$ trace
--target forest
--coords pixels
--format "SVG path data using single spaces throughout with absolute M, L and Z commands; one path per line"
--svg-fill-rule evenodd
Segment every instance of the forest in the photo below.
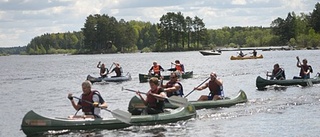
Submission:
M 43 34 L 32 39 L 27 45 L 22 53 L 31 55 L 38 54 L 59 54 L 63 53 L 80 54 L 116 53 L 147 52 L 189 51 L 207 49 L 214 49 L 218 47 L 235 47 L 233 48 L 250 47 L 279 46 L 288 45 L 298 49 L 318 49 L 320 46 L 320 4 L 318 1 L 311 13 L 303 13 L 297 14 L 290 11 L 285 19 L 279 17 L 275 19 L 270 23 L 270 27 L 261 27 L 257 26 L 247 27 L 224 27 L 220 29 L 207 29 L 202 19 L 197 16 L 193 17 L 185 16 L 180 12 L 168 12 L 159 19 L 159 23 L 153 24 L 149 22 L 135 21 L 126 21 L 122 19 L 118 20 L 114 17 L 103 14 L 89 15 L 84 23 L 84 27 L 80 31 L 61 33 Z M 5 54 L 4 50 L 0 50 L 0 54 Z

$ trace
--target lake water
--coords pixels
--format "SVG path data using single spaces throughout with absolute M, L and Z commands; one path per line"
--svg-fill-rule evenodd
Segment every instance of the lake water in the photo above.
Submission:
M 69 92 L 77 96 L 81 95 L 81 84 L 89 74 L 97 77 L 99 71 L 96 67 L 98 61 L 103 61 L 109 68 L 112 62 L 118 62 L 122 65 L 124 73 L 131 72 L 133 80 L 127 82 L 117 83 L 94 84 L 93 88 L 99 90 L 111 110 L 116 109 L 127 110 L 128 103 L 134 93 L 120 90 L 122 87 L 146 91 L 150 88 L 147 83 L 139 83 L 138 73 L 147 73 L 154 60 L 165 68 L 171 68 L 170 62 L 178 59 L 184 64 L 187 71 L 194 71 L 194 77 L 190 79 L 181 79 L 185 94 L 189 93 L 195 87 L 208 77 L 210 72 L 215 71 L 223 81 L 226 96 L 235 97 L 240 89 L 244 90 L 248 97 L 248 102 L 227 108 L 209 109 L 198 110 L 196 118 L 172 124 L 151 126 L 133 127 L 117 130 L 109 130 L 78 132 L 73 132 L 55 136 L 160 136 L 217 136 L 221 137 L 244 136 L 258 136 L 269 137 L 280 136 L 297 137 L 308 136 L 315 137 L 320 135 L 320 99 L 319 84 L 311 87 L 303 87 L 293 86 L 281 91 L 275 90 L 257 91 L 255 85 L 255 80 L 258 75 L 265 77 L 266 72 L 272 70 L 273 64 L 278 63 L 285 69 L 287 78 L 291 78 L 299 73 L 299 68 L 296 67 L 296 56 L 308 59 L 308 63 L 312 65 L 314 70 L 313 77 L 319 72 L 320 62 L 320 50 L 309 51 L 301 50 L 297 51 L 258 51 L 258 55 L 263 53 L 264 59 L 248 60 L 230 60 L 230 55 L 236 55 L 235 51 L 224 52 L 219 56 L 202 56 L 198 51 L 186 52 L 148 53 L 118 54 L 80 55 L 40 55 L 32 56 L 16 55 L 0 57 L 0 83 L 2 96 L 0 102 L 1 111 L 0 136 L 8 136 L 12 137 L 25 136 L 20 129 L 22 118 L 30 109 L 42 115 L 53 117 L 64 117 L 76 113 L 66 96 Z M 208 94 L 208 89 L 201 91 L 196 91 L 188 96 L 188 100 L 196 100 L 201 94 Z M 102 117 L 113 117 L 110 113 L 102 110 Z

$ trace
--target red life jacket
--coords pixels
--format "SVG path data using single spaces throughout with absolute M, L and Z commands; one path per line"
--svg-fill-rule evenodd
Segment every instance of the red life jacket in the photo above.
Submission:
M 148 106 L 154 108 L 158 106 L 159 100 L 156 99 L 153 95 L 149 94 L 148 93 L 147 98 Z M 159 87 L 155 90 L 157 91 L 152 92 L 150 89 L 148 92 L 149 93 L 160 94 L 159 91 L 160 88 Z
M 219 86 L 216 82 L 210 80 L 209 83 L 209 88 L 211 96 L 217 95 L 221 95 L 221 92 L 223 88 L 221 87 L 223 86 Z
M 81 101 L 79 102 L 82 107 L 82 111 L 87 114 L 91 114 L 90 113 L 93 115 L 94 115 L 94 106 L 93 108 L 92 104 L 88 103 L 89 102 L 92 102 L 93 104 L 93 95 L 96 94 L 99 96 L 100 99 L 100 93 L 96 90 L 94 90 L 89 93 L 91 94 L 85 95 L 83 93 L 81 98 L 83 101 Z M 86 100 L 85 102 L 84 100 Z M 89 101 L 87 102 L 86 101 Z

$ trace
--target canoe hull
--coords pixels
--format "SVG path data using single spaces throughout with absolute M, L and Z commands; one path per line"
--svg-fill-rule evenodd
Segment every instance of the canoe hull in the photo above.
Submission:
M 132 79 L 131 76 L 131 74 L 127 73 L 127 75 L 119 77 L 104 77 L 106 78 L 98 77 L 94 77 L 90 75 L 87 76 L 87 80 L 88 80 L 93 83 L 98 82 L 104 82 L 102 81 L 109 82 L 117 82 L 128 81 Z
M 262 59 L 263 57 L 263 55 L 259 55 L 255 56 L 246 56 L 242 57 L 236 56 L 232 56 L 231 55 L 230 60 L 238 60 L 251 59 Z
M 237 95 L 237 96 L 232 98 L 220 100 L 213 101 L 215 100 L 205 101 L 189 101 L 195 108 L 196 110 L 206 108 L 210 108 L 225 107 L 229 107 L 235 105 L 239 103 L 243 103 L 247 102 L 247 96 L 245 92 L 241 90 L 240 90 Z M 130 101 L 128 108 L 128 111 L 134 115 L 140 114 L 143 108 L 145 108 L 144 104 L 143 103 L 138 97 L 134 96 Z M 166 103 L 165 106 L 165 108 L 170 108 L 174 109 L 178 107 L 171 105 L 173 104 Z
M 259 76 L 256 79 L 256 86 L 258 89 L 259 90 L 264 90 L 266 86 L 273 85 L 289 86 L 296 85 L 304 86 L 308 86 L 309 83 L 315 84 L 319 84 L 320 82 L 320 77 L 318 76 L 315 77 L 310 79 L 294 79 L 278 80 L 268 80 L 263 78 Z
M 141 83 L 148 82 L 148 80 L 152 77 L 156 77 L 160 78 L 157 76 L 151 76 L 147 74 L 139 74 L 139 82 Z M 193 71 L 190 71 L 186 72 L 180 76 L 180 78 L 185 79 L 192 78 L 193 76 Z M 170 75 L 164 75 L 163 78 L 164 80 L 168 80 L 170 79 Z
M 163 113 L 155 115 L 142 115 L 132 116 L 130 124 L 125 123 L 118 120 L 114 118 L 102 119 L 76 119 L 58 118 L 54 118 L 44 117 L 38 114 L 31 110 L 24 117 L 22 121 L 21 128 L 22 130 L 27 136 L 40 135 L 48 133 L 48 131 L 76 130 L 104 129 L 111 130 L 115 129 L 119 129 L 129 127 L 133 125 L 136 126 L 141 126 L 161 124 L 172 123 L 183 120 L 187 120 L 196 116 L 196 112 L 195 107 L 189 104 L 187 107 L 181 107 L 174 110 L 170 112 Z

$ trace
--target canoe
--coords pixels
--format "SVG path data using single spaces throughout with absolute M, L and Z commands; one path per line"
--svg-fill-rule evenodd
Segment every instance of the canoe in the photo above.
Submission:
M 212 51 L 206 50 L 200 50 L 199 52 L 203 55 L 205 56 L 210 55 L 221 55 L 221 50 L 220 52 L 218 51 L 210 50 Z
M 242 57 L 238 56 L 232 56 L 231 55 L 230 60 L 238 60 L 251 59 L 262 59 L 263 57 L 263 55 L 259 55 L 255 56 L 246 56 Z
M 239 103 L 244 103 L 248 101 L 246 93 L 242 90 L 240 90 L 236 96 L 232 98 L 225 97 L 227 98 L 220 100 L 198 101 L 189 101 L 195 108 L 196 110 L 206 108 L 210 108 L 225 107 L 229 107 L 235 105 Z M 145 106 L 142 101 L 141 99 L 136 96 L 132 97 L 129 103 L 128 110 L 128 111 L 134 115 L 136 114 L 140 114 L 143 108 L 145 108 Z M 178 108 L 168 103 L 165 103 L 165 108 Z
M 316 84 L 320 83 L 320 78 L 319 76 L 313 77 L 315 78 L 305 79 L 294 79 L 278 80 L 268 80 L 263 78 L 259 76 L 256 79 L 256 88 L 257 86 L 258 90 L 262 90 L 266 88 L 265 87 L 269 85 L 273 85 L 290 86 L 294 85 L 307 86 L 312 84 Z
M 147 82 L 148 82 L 148 79 L 152 77 L 156 77 L 160 78 L 158 76 L 154 76 L 146 74 L 139 74 L 139 79 L 140 83 Z M 179 76 L 179 78 L 185 79 L 190 78 L 194 77 L 193 76 L 193 71 L 189 71 L 187 72 L 186 72 Z M 163 79 L 165 80 L 169 80 L 170 79 L 170 75 L 163 75 Z
M 171 111 L 159 114 L 153 115 L 138 115 L 132 116 L 130 124 L 122 122 L 120 120 L 113 118 L 94 119 L 90 118 L 73 119 L 63 118 L 59 118 L 45 117 L 38 114 L 31 110 L 24 117 L 21 125 L 21 129 L 27 136 L 31 136 L 47 134 L 53 131 L 57 132 L 74 130 L 76 131 L 81 130 L 102 129 L 111 130 L 116 129 L 120 129 L 132 126 L 143 126 L 160 124 L 173 123 L 183 120 L 187 120 L 196 116 L 196 111 L 193 105 L 190 104 L 186 107 L 180 107 Z
M 132 74 L 128 73 L 124 76 L 117 77 L 113 76 L 109 77 L 109 76 L 104 78 L 100 77 L 94 77 L 90 75 L 87 76 L 87 80 L 88 80 L 92 83 L 105 81 L 106 82 L 117 82 L 128 81 L 132 79 L 131 76 L 131 75 Z

